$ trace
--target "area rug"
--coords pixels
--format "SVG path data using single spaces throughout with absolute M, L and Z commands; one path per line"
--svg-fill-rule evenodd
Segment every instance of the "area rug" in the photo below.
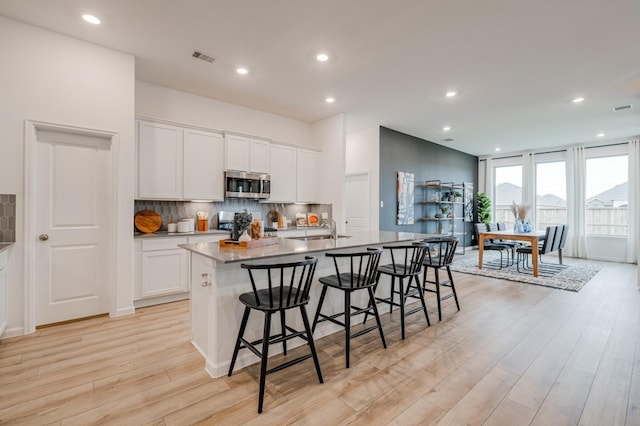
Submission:
M 478 259 L 477 252 L 455 258 L 451 266 L 451 270 L 458 272 L 484 276 L 518 282 L 577 292 L 581 290 L 600 270 L 601 266 L 592 262 L 572 263 L 565 258 L 563 265 L 548 263 L 541 263 L 539 269 L 539 276 L 534 278 L 532 269 L 522 271 L 522 265 L 519 273 L 515 264 L 511 266 L 503 266 L 501 270 L 499 256 L 497 260 L 486 253 L 482 269 L 477 269 Z

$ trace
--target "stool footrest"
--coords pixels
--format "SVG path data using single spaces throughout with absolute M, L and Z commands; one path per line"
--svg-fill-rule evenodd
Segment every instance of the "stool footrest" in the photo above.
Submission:
M 375 325 L 359 331 L 350 335 L 351 339 L 353 339 L 354 338 L 378 329 L 377 325 Z
M 286 362 L 270 369 L 266 371 L 266 374 L 270 374 L 279 371 L 288 367 L 299 363 L 308 359 L 312 357 L 312 354 L 308 354 L 303 356 L 302 356 Z

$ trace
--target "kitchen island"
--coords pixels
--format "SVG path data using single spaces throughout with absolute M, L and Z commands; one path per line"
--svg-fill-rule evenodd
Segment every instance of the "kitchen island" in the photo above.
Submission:
M 319 259 L 311 291 L 308 312 L 311 319 L 315 313 L 322 285 L 317 282 L 319 277 L 336 273 L 333 261 L 325 257 L 325 253 L 332 251 L 359 251 L 364 249 L 398 242 L 419 240 L 430 236 L 424 234 L 379 231 L 367 233 L 355 233 L 348 238 L 303 240 L 280 238 L 277 244 L 249 249 L 231 248 L 221 248 L 216 243 L 199 243 L 178 245 L 190 252 L 191 284 L 191 318 L 192 342 L 205 358 L 205 368 L 212 377 L 224 376 L 228 370 L 244 307 L 238 300 L 239 295 L 251 290 L 248 273 L 239 266 L 245 262 L 260 263 L 264 262 L 275 263 L 296 261 L 310 255 Z M 250 318 L 245 335 L 249 341 L 261 338 L 263 317 L 254 314 Z M 329 292 L 325 300 L 322 312 L 342 310 L 344 296 L 338 292 Z M 236 362 L 237 369 L 260 361 L 251 351 L 241 351 Z M 327 321 L 318 325 L 314 335 L 316 339 L 340 330 L 338 326 Z M 287 324 L 297 329 L 302 329 L 302 322 L 296 312 L 291 312 L 291 317 L 287 316 Z M 282 350 L 281 345 L 274 345 L 272 355 L 278 354 Z M 302 340 L 292 340 L 291 346 L 304 344 Z M 356 299 L 354 303 L 367 304 L 363 293 L 362 300 Z M 383 289 L 386 283 L 382 283 L 381 294 L 387 294 L 389 289 Z M 389 262 L 385 252 L 381 262 Z M 279 321 L 275 321 L 274 327 L 279 327 Z

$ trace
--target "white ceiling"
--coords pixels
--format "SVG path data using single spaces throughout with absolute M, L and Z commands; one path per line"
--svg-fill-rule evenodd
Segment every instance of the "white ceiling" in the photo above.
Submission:
M 605 141 L 640 136 L 640 1 L 634 0 L 249 0 L 0 0 L 0 14 L 80 39 L 135 55 L 137 79 L 310 122 L 345 112 L 349 131 L 380 125 L 477 155 L 491 154 L 497 146 L 504 152 L 595 142 L 599 132 L 606 132 Z M 197 48 L 218 58 L 212 65 L 190 57 Z M 79 18 L 86 12 L 99 16 L 103 24 L 94 27 Z M 313 58 L 320 49 L 329 53 L 332 60 L 321 65 Z M 250 68 L 250 75 L 240 76 L 233 71 L 239 64 Z M 612 107 L 633 104 L 634 109 L 614 113 Z M 461 94 L 448 100 L 443 94 L 453 88 Z M 581 105 L 570 102 L 577 95 L 587 98 Z M 333 105 L 323 102 L 329 94 L 337 99 Z M 444 124 L 453 127 L 447 134 L 442 131 Z

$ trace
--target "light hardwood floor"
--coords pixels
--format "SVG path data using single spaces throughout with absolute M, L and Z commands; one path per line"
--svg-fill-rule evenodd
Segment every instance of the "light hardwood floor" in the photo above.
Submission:
M 0 341 L 0 422 L 15 424 L 65 424 L 84 425 L 97 423 L 174 425 L 179 424 L 265 424 L 468 425 L 640 425 L 640 299 L 634 265 L 607 264 L 579 294 L 462 274 L 454 274 L 463 310 L 455 312 L 452 299 L 445 302 L 443 322 L 437 322 L 432 294 L 428 299 L 433 325 L 428 328 L 418 313 L 408 318 L 406 340 L 401 342 L 398 313 L 382 316 L 389 347 L 383 351 L 377 334 L 371 333 L 353 340 L 351 369 L 344 369 L 342 332 L 317 341 L 325 383 L 319 385 L 310 361 L 268 376 L 264 414 L 257 415 L 258 365 L 237 371 L 231 378 L 212 379 L 205 373 L 203 359 L 190 343 L 188 301 L 140 309 L 135 315 L 119 318 L 99 318 L 37 330 L 36 334 Z

